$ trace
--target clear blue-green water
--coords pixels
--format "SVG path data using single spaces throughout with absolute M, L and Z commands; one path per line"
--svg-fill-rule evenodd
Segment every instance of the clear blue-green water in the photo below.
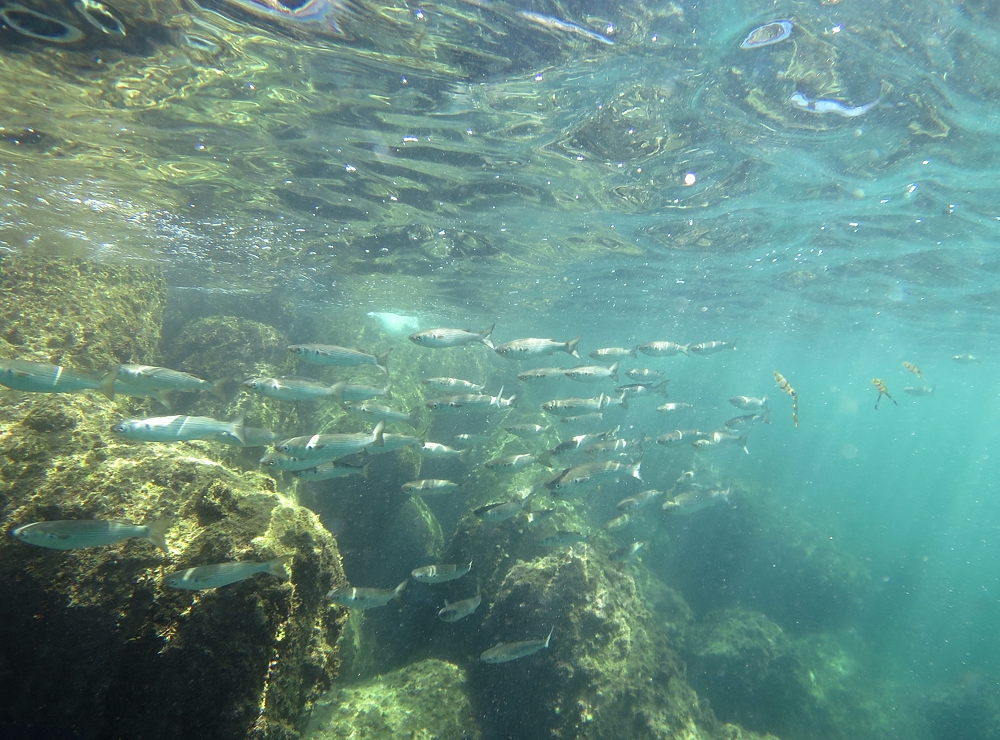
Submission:
M 773 423 L 750 434 L 748 456 L 736 448 L 670 459 L 659 449 L 643 465 L 647 483 L 669 488 L 682 462 L 708 467 L 738 487 L 730 508 L 737 514 L 761 500 L 774 529 L 800 549 L 770 550 L 748 537 L 727 562 L 727 508 L 648 530 L 658 544 L 637 566 L 683 594 L 698 614 L 739 605 L 767 614 L 791 635 L 839 640 L 857 663 L 840 685 L 843 705 L 876 695 L 869 737 L 1000 738 L 1000 655 L 995 645 L 1000 591 L 997 433 L 1000 285 L 998 172 L 1000 7 L 995 1 L 841 2 L 513 3 L 360 3 L 332 8 L 339 25 L 260 16 L 253 1 L 106 3 L 130 31 L 121 38 L 83 24 L 66 1 L 40 0 L 25 5 L 85 31 L 81 41 L 60 45 L 1 26 L 0 247 L 5 250 L 157 265 L 167 276 L 173 318 L 240 311 L 264 296 L 294 305 L 280 329 L 298 342 L 300 327 L 350 320 L 402 345 L 413 327 L 496 325 L 494 340 L 582 335 L 581 352 L 654 340 L 738 340 L 736 352 L 648 361 L 669 375 L 672 400 L 692 401 L 698 409 L 676 425 L 640 401 L 614 419 L 634 437 L 691 425 L 709 429 L 734 415 L 728 397 L 768 395 Z M 768 580 L 767 566 L 787 573 L 810 546 L 851 560 L 860 575 L 847 603 L 829 601 L 792 577 Z M 376 559 L 349 535 L 349 514 L 332 506 L 326 522 L 342 539 L 348 577 L 373 580 Z M 736 710 L 728 719 L 785 737 L 846 737 L 862 728 L 832 721 L 810 734 Z M 755 26 L 785 17 L 795 24 L 790 37 L 768 47 L 738 48 Z M 789 101 L 794 92 L 847 107 L 880 102 L 856 118 L 799 110 Z M 513 366 L 493 355 L 478 365 L 493 389 L 517 387 Z M 605 35 L 614 45 L 524 19 L 527 9 Z M 791 400 L 774 385 L 778 369 L 799 392 L 799 427 L 792 426 Z M 460 506 L 434 502 L 446 539 L 463 512 Z M 542 395 L 530 391 L 516 413 L 533 421 Z M 381 323 L 368 312 L 410 317 L 400 329 Z M 899 406 L 878 397 L 871 378 L 882 378 Z M 399 667 L 390 642 L 378 668 Z M 902 389 L 932 385 L 934 395 L 914 398 Z M 905 360 L 923 369 L 921 381 L 901 367 Z M 962 365 L 951 358 L 967 353 L 981 361 Z

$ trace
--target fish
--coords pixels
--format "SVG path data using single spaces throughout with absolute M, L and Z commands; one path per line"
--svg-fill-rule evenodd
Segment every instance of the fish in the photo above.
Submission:
M 636 383 L 619 386 L 615 388 L 615 392 L 621 395 L 641 397 L 655 394 L 665 398 L 669 397 L 666 387 L 669 381 L 666 380 L 655 386 L 651 383 Z
M 477 517 L 485 521 L 492 521 L 496 522 L 508 520 L 518 515 L 523 509 L 530 499 L 531 494 L 521 499 L 507 502 L 495 502 L 478 507 L 472 511 Z
M 731 486 L 724 489 L 692 489 L 679 494 L 664 502 L 662 509 L 675 514 L 688 515 L 712 506 L 722 501 L 729 503 L 729 497 L 731 493 Z
M 207 438 L 208 439 L 239 447 L 258 447 L 271 444 L 282 438 L 282 435 L 266 429 L 244 426 L 244 431 L 245 443 L 244 443 L 227 431 L 219 432 Z
M 12 389 L 28 392 L 49 393 L 64 393 L 91 390 L 97 390 L 113 401 L 115 394 L 115 382 L 119 371 L 117 367 L 99 377 L 53 364 L 21 360 L 0 360 L 0 384 Z
M 694 408 L 694 405 L 686 402 L 668 402 L 657 407 L 657 411 L 665 413 L 670 413 L 683 410 L 689 410 Z
M 544 508 L 546 509 L 541 509 L 529 511 L 526 515 L 528 523 L 532 524 L 539 521 L 543 521 L 554 515 L 558 510 L 555 508 Z
M 567 369 L 558 367 L 545 367 L 528 370 L 517 374 L 518 379 L 523 382 L 535 382 L 548 380 L 565 378 Z
M 616 362 L 609 367 L 601 366 L 580 366 L 568 369 L 565 373 L 566 377 L 576 381 L 589 383 L 602 381 L 609 378 L 618 383 L 618 374 L 619 362 Z
M 370 446 L 382 447 L 384 443 L 383 436 L 385 421 L 380 421 L 370 434 L 358 433 L 318 434 L 310 436 L 302 436 L 284 440 L 275 446 L 276 451 L 301 459 L 331 460 L 357 453 Z
M 591 463 L 586 463 L 568 468 L 546 481 L 544 485 L 555 495 L 570 495 L 595 488 L 607 481 L 616 480 L 624 476 L 631 476 L 641 481 L 640 467 L 642 459 L 629 463 L 624 463 L 616 461 L 606 461 Z
M 798 409 L 797 396 L 797 392 L 780 372 L 774 371 L 774 377 L 778 387 L 792 398 L 792 415 L 794 426 L 798 428 L 798 418 L 797 413 Z
M 580 532 L 563 530 L 559 530 L 554 533 L 541 538 L 537 541 L 539 545 L 546 548 L 555 548 L 578 543 L 587 542 L 589 538 Z
M 467 380 L 447 377 L 434 377 L 432 378 L 424 379 L 422 383 L 432 389 L 443 391 L 463 391 L 467 393 L 481 394 L 486 384 L 477 384 Z
M 872 378 L 872 385 L 879 391 L 879 395 L 875 405 L 875 409 L 878 410 L 878 405 L 883 395 L 890 399 L 894 404 L 898 406 L 898 404 L 889 393 L 884 382 L 879 378 Z
M 608 45 L 614 45 L 614 41 L 608 37 L 585 28 L 577 24 L 553 17 L 526 10 L 518 10 L 517 15 L 524 19 L 548 29 L 580 35 L 591 40 Z
M 493 437 L 489 435 L 483 435 L 467 433 L 455 435 L 454 439 L 459 442 L 475 445 L 479 445 L 486 444 L 493 441 Z
M 652 503 L 661 496 L 665 495 L 664 491 L 652 489 L 647 489 L 633 496 L 623 499 L 617 503 L 616 507 L 619 511 L 628 512 L 640 510 Z
M 529 656 L 549 647 L 554 628 L 553 627 L 545 640 L 530 640 L 505 644 L 501 643 L 483 652 L 480 657 L 481 661 L 488 664 L 498 664 Z
M 960 364 L 968 364 L 981 363 L 980 359 L 970 354 L 963 354 L 959 355 L 952 356 L 952 360 Z
M 758 398 L 746 396 L 737 396 L 729 399 L 729 403 L 742 410 L 764 410 L 768 409 L 766 396 Z
M 704 355 L 713 354 L 727 348 L 736 349 L 736 339 L 730 342 L 722 341 L 711 341 L 690 345 L 689 350 L 694 353 L 700 355 Z
M 604 423 L 603 412 L 594 412 L 585 414 L 570 416 L 566 416 L 559 418 L 559 422 L 565 424 L 567 429 L 579 430 L 584 429 L 592 429 L 596 428 Z
M 793 23 L 787 19 L 771 21 L 752 30 L 741 43 L 740 48 L 745 49 L 757 48 L 777 43 L 789 37 L 793 29 Z
M 631 356 L 631 349 L 619 347 L 610 347 L 606 348 L 601 348 L 590 352 L 588 356 L 592 359 L 599 360 L 609 360 Z
M 209 590 L 245 580 L 258 573 L 266 573 L 285 581 L 290 578 L 285 566 L 292 558 L 293 554 L 286 554 L 265 562 L 242 561 L 198 566 L 169 573 L 164 580 L 165 585 L 175 588 L 189 590 Z
M 363 610 L 385 606 L 392 600 L 400 601 L 407 583 L 406 579 L 393 589 L 384 589 L 346 586 L 333 588 L 327 594 L 327 600 L 340 606 Z
M 746 443 L 748 435 L 748 431 L 741 436 L 725 431 L 717 431 L 710 432 L 707 437 L 693 441 L 691 445 L 697 449 L 707 449 L 732 445 L 737 445 L 741 447 L 746 454 L 750 454 Z
M 119 367 L 116 383 L 127 384 L 134 391 L 142 391 L 151 394 L 174 391 L 185 392 L 206 391 L 211 393 L 222 400 L 227 400 L 225 386 L 233 379 L 228 376 L 212 381 L 205 380 L 191 374 L 162 367 L 133 364 L 124 364 Z
M 609 555 L 609 560 L 617 562 L 629 561 L 635 558 L 642 552 L 648 548 L 648 543 L 644 541 L 632 543 L 616 550 Z
M 914 374 L 918 377 L 922 378 L 923 374 L 919 367 L 916 366 L 912 363 L 903 360 L 902 365 L 905 369 Z
M 636 358 L 639 352 L 648 356 L 655 357 L 675 356 L 681 353 L 689 355 L 689 345 L 682 345 L 669 341 L 652 341 L 639 345 L 630 351 L 631 357 Z
M 347 383 L 343 381 L 333 384 L 333 387 L 339 390 L 338 398 L 342 401 L 363 401 L 380 396 L 384 396 L 387 398 L 392 398 L 391 387 L 392 383 L 387 383 L 384 387 L 380 388 L 371 386 Z
M 391 433 L 383 433 L 382 438 L 383 442 L 382 446 L 369 446 L 363 449 L 366 455 L 377 455 L 392 452 L 410 446 L 415 446 L 423 444 L 422 440 L 416 436 Z
M 357 475 L 361 475 L 364 479 L 368 478 L 369 467 L 370 463 L 360 466 L 337 460 L 318 463 L 309 468 L 292 471 L 293 477 L 304 482 L 315 482 Z
M 618 427 L 602 433 L 577 435 L 567 440 L 562 441 L 553 449 L 543 454 L 547 461 L 554 457 L 563 460 L 583 456 L 585 449 L 595 443 L 614 439 L 620 428 Z
M 445 599 L 445 607 L 439 610 L 437 615 L 440 620 L 447 622 L 453 622 L 458 621 L 473 614 L 480 605 L 482 600 L 480 591 L 477 589 L 477 595 L 467 599 L 454 602 L 449 602 Z
M 434 442 L 424 442 L 417 452 L 425 457 L 432 459 L 457 459 L 467 464 L 468 458 L 472 452 L 470 448 L 462 449 L 453 448 L 446 445 Z
M 401 488 L 404 492 L 413 495 L 446 494 L 452 493 L 460 489 L 462 484 L 457 483 L 444 479 L 420 479 L 404 483 Z
M 360 350 L 341 347 L 334 345 L 312 344 L 300 344 L 298 345 L 288 345 L 287 350 L 296 355 L 302 360 L 310 364 L 326 366 L 344 366 L 375 365 L 383 372 L 388 374 L 387 361 L 392 348 L 381 354 L 372 354 Z
M 788 100 L 795 107 L 801 110 L 817 114 L 826 114 L 831 113 L 843 117 L 859 117 L 882 102 L 881 97 L 868 103 L 852 107 L 835 100 L 825 99 L 811 99 L 801 92 L 797 91 Z
M 85 38 L 85 34 L 78 28 L 54 17 L 46 15 L 17 3 L 11 3 L 0 8 L 0 21 L 15 31 L 29 38 L 40 40 L 44 42 L 62 44 L 72 44 Z
M 309 379 L 295 378 L 279 378 L 258 377 L 245 380 L 242 385 L 250 391 L 258 395 L 278 400 L 288 401 L 315 400 L 325 398 L 338 398 L 346 385 L 346 381 L 342 381 L 332 386 Z
M 633 521 L 633 514 L 630 512 L 626 512 L 608 521 L 603 525 L 602 529 L 609 532 L 616 531 L 623 528 L 628 525 Z
M 494 324 L 479 332 L 473 332 L 466 329 L 438 328 L 419 331 L 410 335 L 409 340 L 420 346 L 431 348 L 444 348 L 460 346 L 478 343 L 484 344 L 491 349 L 495 349 L 490 337 L 496 325 Z
M 342 403 L 342 408 L 350 414 L 367 420 L 372 423 L 379 422 L 391 423 L 398 422 L 406 423 L 415 429 L 419 426 L 420 407 L 416 407 L 407 412 L 402 412 L 384 405 L 362 402 Z
M 279 452 L 267 454 L 258 461 L 260 465 L 274 470 L 291 471 L 297 471 L 315 468 L 319 461 L 315 458 L 298 458 Z
M 634 458 L 636 454 L 641 454 L 646 440 L 645 435 L 635 439 L 614 439 L 595 442 L 585 447 L 582 451 L 589 459 L 597 459 L 603 457 L 623 457 Z
M 227 422 L 204 416 L 185 416 L 175 415 L 171 416 L 127 419 L 117 422 L 111 427 L 111 431 L 119 436 L 133 441 L 170 443 L 174 442 L 209 439 L 220 433 L 226 433 L 237 439 L 241 444 L 246 445 L 245 426 L 245 411 L 239 414 L 235 420 Z
M 501 388 L 500 393 L 496 396 L 485 394 L 462 394 L 437 398 L 425 402 L 425 406 L 432 411 L 439 413 L 456 413 L 468 411 L 480 411 L 487 410 L 492 406 L 499 408 L 511 407 L 516 399 L 516 394 L 506 399 L 502 397 L 503 388 Z
M 138 525 L 126 522 L 102 520 L 54 520 L 38 522 L 22 525 L 11 530 L 10 535 L 26 543 L 51 549 L 65 550 L 103 546 L 113 544 L 131 538 L 140 538 L 148 541 L 165 552 L 169 551 L 164 537 L 174 521 L 174 517 L 165 517 L 144 525 Z
M 745 432 L 749 432 L 757 421 L 766 423 L 770 423 L 768 416 L 761 414 L 747 414 L 731 418 L 724 423 L 725 431 L 738 436 Z
M 495 346 L 495 352 L 501 356 L 511 359 L 519 360 L 550 355 L 557 351 L 563 351 L 575 357 L 580 358 L 577 346 L 581 338 L 579 336 L 565 342 L 560 342 L 556 340 L 540 338 L 528 338 L 516 340 Z
M 915 387 L 904 387 L 904 391 L 911 395 L 918 396 L 930 396 L 934 394 L 934 387 L 919 386 Z
M 492 459 L 484 463 L 482 467 L 486 469 L 495 470 L 508 473 L 519 471 L 531 465 L 543 461 L 540 457 L 529 454 L 517 454 Z
M 523 424 L 518 424 L 505 427 L 505 430 L 511 434 L 523 438 L 534 438 L 539 436 L 552 429 L 551 425 L 544 425 L 525 423 Z
M 668 446 L 684 443 L 694 440 L 699 440 L 707 438 L 710 433 L 694 429 L 678 429 L 664 434 L 657 437 L 657 444 Z
M 626 372 L 626 376 L 637 381 L 654 381 L 660 379 L 664 375 L 659 371 L 654 369 L 642 368 L 632 368 Z
M 457 579 L 465 575 L 471 571 L 472 560 L 467 565 L 447 564 L 438 564 L 425 566 L 414 569 L 410 574 L 414 579 L 421 582 L 434 584 L 441 583 Z
M 549 413 L 560 416 L 574 416 L 588 413 L 603 412 L 611 403 L 615 403 L 626 409 L 629 407 L 623 393 L 617 399 L 603 393 L 596 397 L 588 398 L 571 398 L 550 400 L 542 404 L 542 408 Z

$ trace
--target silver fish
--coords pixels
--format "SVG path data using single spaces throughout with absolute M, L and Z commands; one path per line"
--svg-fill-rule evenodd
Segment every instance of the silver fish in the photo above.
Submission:
M 447 459 L 452 458 L 461 460 L 464 464 L 468 462 L 468 458 L 471 453 L 471 448 L 461 449 L 452 448 L 446 445 L 434 442 L 425 442 L 418 450 L 419 454 L 430 459 Z
M 227 377 L 211 382 L 188 373 L 161 367 L 132 364 L 122 364 L 119 369 L 118 382 L 125 382 L 134 390 L 142 390 L 151 394 L 158 391 L 177 391 L 184 392 L 205 391 L 209 392 L 226 401 L 225 385 L 232 379 Z
M 464 618 L 473 614 L 480 605 L 482 600 L 481 593 L 477 590 L 476 596 L 464 600 L 453 602 L 449 602 L 445 599 L 445 607 L 438 611 L 438 618 L 446 622 L 454 622 Z
M 560 417 L 559 422 L 565 425 L 565 429 L 577 431 L 586 430 L 594 430 L 604 424 L 603 412 L 594 412 L 592 413 Z
M 657 411 L 668 413 L 684 410 L 689 410 L 694 408 L 694 405 L 686 402 L 668 402 L 657 407 Z
M 472 511 L 476 516 L 485 521 L 504 521 L 517 516 L 528 502 L 531 497 L 530 495 L 522 499 L 508 502 L 501 502 L 493 503 L 478 507 Z
M 589 383 L 602 381 L 609 378 L 618 383 L 618 374 L 619 362 L 616 362 L 609 367 L 601 366 L 579 366 L 568 369 L 565 373 L 566 377 L 579 382 L 585 382 Z
M 441 413 L 454 413 L 467 411 L 486 410 L 493 406 L 500 408 L 506 408 L 512 406 L 517 396 L 513 395 L 508 398 L 502 398 L 502 387 L 499 395 L 495 396 L 480 394 L 463 394 L 438 398 L 425 402 L 426 407 L 433 411 Z
M 578 435 L 563 441 L 545 455 L 545 459 L 557 458 L 561 461 L 583 457 L 583 450 L 595 443 L 614 439 L 620 428 L 618 427 L 602 433 Z
M 765 414 L 748 414 L 735 417 L 725 421 L 724 428 L 726 432 L 740 436 L 750 431 L 758 420 L 765 423 L 770 423 L 769 412 Z
M 384 433 L 382 437 L 383 442 L 382 446 L 369 446 L 365 448 L 366 455 L 377 455 L 392 452 L 410 446 L 417 446 L 422 444 L 421 439 L 416 436 L 391 433 Z
M 287 401 L 314 400 L 324 398 L 338 398 L 346 385 L 346 381 L 342 381 L 333 386 L 307 379 L 295 378 L 276 378 L 258 377 L 245 380 L 242 385 L 252 392 L 265 397 Z
M 708 438 L 713 433 L 692 429 L 678 429 L 664 434 L 657 437 L 657 443 L 665 446 L 669 446 Z
M 283 453 L 277 452 L 268 454 L 263 457 L 259 460 L 259 464 L 273 470 L 292 471 L 305 470 L 316 467 L 318 459 L 298 458 Z
M 689 347 L 669 341 L 652 341 L 636 346 L 630 353 L 633 358 L 638 357 L 637 353 L 640 352 L 648 356 L 655 357 L 675 356 L 680 353 L 687 355 Z
M 534 382 L 550 380 L 558 380 L 566 377 L 566 368 L 554 367 L 546 367 L 542 368 L 537 368 L 521 372 L 517 376 L 520 381 L 525 382 Z
M 960 364 L 968 364 L 981 363 L 980 359 L 970 354 L 963 354 L 959 355 L 952 356 L 952 360 Z
M 416 580 L 421 582 L 434 584 L 441 583 L 457 579 L 471 572 L 472 560 L 467 565 L 449 564 L 438 564 L 425 566 L 415 569 L 411 572 L 411 576 Z
M 548 548 L 554 548 L 588 541 L 588 537 L 581 533 L 573 531 L 559 530 L 555 533 L 539 539 L 538 544 L 543 547 Z
M 704 438 L 693 441 L 691 445 L 697 449 L 708 449 L 732 445 L 739 445 L 747 455 L 749 453 L 746 442 L 748 433 L 741 436 L 724 431 L 717 430 L 710 433 Z
M 736 407 L 743 410 L 764 410 L 768 408 L 766 396 L 760 398 L 743 396 L 729 398 L 729 402 Z
M 384 396 L 387 398 L 392 398 L 391 387 L 392 383 L 387 383 L 384 387 L 380 388 L 371 386 L 347 383 L 340 389 L 339 398 L 343 401 L 363 401 L 380 396 Z M 331 387 L 339 388 L 342 383 L 337 383 Z
M 288 345 L 287 350 L 306 362 L 317 365 L 349 366 L 366 365 L 377 365 L 384 373 L 388 373 L 387 366 L 387 360 L 392 348 L 381 354 L 372 354 L 360 350 L 341 347 L 333 345 L 314 344 Z
M 627 348 L 617 347 L 609 347 L 595 350 L 589 353 L 589 357 L 596 360 L 610 360 L 631 356 L 631 350 Z
M 208 437 L 208 439 L 225 443 L 230 445 L 244 447 L 258 447 L 271 444 L 283 437 L 276 433 L 266 429 L 244 426 L 245 443 L 242 442 L 228 431 L 222 431 Z
M 370 446 L 382 447 L 384 444 L 383 433 L 386 422 L 380 421 L 370 434 L 358 433 L 332 434 L 320 434 L 291 438 L 278 443 L 275 447 L 276 451 L 301 459 L 330 460 L 357 453 Z
M 583 452 L 589 459 L 594 460 L 604 457 L 623 457 L 634 458 L 637 454 L 641 454 L 646 438 L 644 436 L 636 439 L 615 439 L 593 443 L 584 448 Z
M 140 538 L 145 539 L 164 551 L 169 551 L 164 537 L 174 521 L 171 516 L 143 525 L 138 525 L 125 522 L 101 520 L 62 520 L 38 522 L 20 526 L 11 531 L 12 536 L 26 543 L 51 549 L 65 550 L 103 546 L 113 544 L 131 538 Z
M 253 562 L 249 561 L 224 563 L 193 567 L 168 574 L 165 578 L 165 584 L 170 587 L 188 590 L 205 590 L 221 587 L 247 579 L 257 573 L 267 573 L 285 581 L 289 580 L 289 575 L 284 566 L 292 558 L 293 554 L 286 554 L 265 562 Z
M 362 466 L 354 465 L 340 460 L 322 462 L 306 469 L 293 470 L 292 475 L 298 480 L 309 482 L 315 482 L 346 477 L 353 475 L 361 475 L 364 479 L 368 478 L 369 463 Z
M 233 422 L 226 422 L 203 416 L 171 416 L 128 419 L 115 423 L 110 430 L 117 435 L 134 441 L 153 442 L 173 442 L 208 439 L 220 433 L 230 434 L 245 445 L 246 441 L 244 424 L 245 412 L 241 412 Z
M 493 437 L 489 435 L 483 435 L 467 433 L 464 433 L 455 435 L 454 439 L 459 442 L 474 445 L 479 445 L 486 444 L 492 441 Z
M 455 483 L 449 480 L 443 479 L 421 479 L 404 483 L 400 488 L 406 493 L 414 495 L 443 494 L 452 493 L 461 488 L 461 484 Z
M 548 29 L 580 35 L 590 40 L 613 46 L 615 42 L 610 38 L 574 23 L 551 16 L 544 15 L 533 11 L 518 10 L 517 15 L 531 22 Z
M 915 387 L 904 387 L 904 391 L 911 395 L 918 396 L 929 396 L 934 394 L 934 387 L 919 386 Z
M 488 664 L 498 664 L 529 656 L 549 647 L 550 642 L 554 629 L 554 625 L 545 640 L 533 640 L 510 643 L 506 644 L 502 643 L 483 652 L 480 657 L 481 661 Z
M 626 512 L 606 522 L 602 528 L 605 531 L 612 532 L 621 529 L 630 524 L 634 519 L 632 512 Z
M 469 393 L 481 394 L 486 384 L 478 384 L 462 379 L 446 377 L 435 377 L 422 380 L 422 384 L 434 389 L 444 391 L 461 391 Z
M 560 416 L 573 416 L 588 413 L 603 412 L 610 404 L 614 403 L 626 409 L 628 408 L 627 400 L 623 394 L 616 398 L 603 393 L 596 397 L 588 398 L 578 398 L 556 399 L 548 401 L 542 404 L 542 408 L 549 413 Z
M 633 380 L 645 382 L 654 381 L 662 377 L 664 375 L 659 371 L 654 369 L 642 368 L 632 368 L 626 372 L 626 376 Z
M 699 355 L 704 355 L 713 354 L 727 348 L 736 349 L 736 339 L 730 342 L 722 341 L 711 341 L 690 345 L 689 351 Z
M 545 485 L 553 494 L 568 495 L 593 489 L 608 481 L 616 480 L 624 476 L 631 476 L 641 481 L 640 467 L 641 459 L 631 463 L 625 463 L 614 461 L 590 463 L 586 463 L 568 468 L 546 481 Z
M 386 423 L 403 422 L 408 424 L 415 429 L 418 427 L 420 410 L 416 407 L 407 412 L 402 412 L 384 405 L 362 402 L 358 403 L 345 403 L 341 405 L 348 413 L 373 423 L 384 421 Z
M 616 550 L 609 555 L 609 560 L 618 562 L 632 560 L 648 547 L 648 542 L 634 542 Z
M 518 454 L 492 459 L 482 464 L 483 468 L 505 472 L 514 472 L 525 468 L 537 462 L 540 462 L 540 458 L 534 455 L 526 454 Z
M 616 508 L 621 511 L 628 512 L 639 510 L 647 506 L 666 493 L 663 491 L 652 489 L 648 489 L 637 494 L 619 501 Z
M 443 348 L 460 346 L 477 343 L 481 343 L 493 349 L 494 345 L 490 339 L 495 323 L 480 332 L 474 332 L 464 329 L 439 328 L 420 331 L 409 336 L 410 341 L 421 346 L 431 348 Z
M 672 499 L 665 501 L 663 505 L 663 510 L 677 514 L 688 515 L 715 505 L 722 501 L 729 502 L 729 497 L 731 493 L 731 486 L 724 489 L 693 489 L 677 495 Z
M 399 601 L 408 581 L 404 580 L 394 589 L 383 589 L 359 587 L 337 587 L 328 592 L 327 599 L 333 603 L 345 607 L 354 608 L 363 610 L 385 606 L 390 601 L 395 600 Z
M 575 357 L 580 357 L 577 347 L 581 337 L 577 337 L 565 342 L 560 342 L 556 340 L 540 338 L 528 338 L 516 340 L 499 345 L 495 347 L 496 353 L 504 357 L 517 360 L 550 355 L 557 351 L 563 351 Z
M 631 396 L 641 397 L 651 395 L 658 395 L 664 398 L 668 398 L 669 394 L 666 387 L 669 381 L 665 381 L 656 386 L 650 383 L 638 383 L 619 386 L 615 388 L 615 392 L 626 397 Z
M 114 399 L 115 391 L 114 385 L 118 372 L 118 367 L 99 378 L 91 375 L 53 364 L 19 360 L 0 360 L 0 384 L 12 389 L 29 392 L 54 393 L 74 392 L 88 390 L 98 390 L 110 399 Z
M 857 106 L 849 106 L 836 100 L 824 99 L 812 99 L 797 90 L 788 100 L 796 108 L 812 113 L 823 114 L 831 113 L 843 117 L 859 117 L 881 103 L 881 97 L 868 103 Z
M 526 423 L 522 424 L 517 424 L 505 427 L 506 431 L 516 436 L 523 438 L 534 438 L 539 436 L 552 429 L 550 425 L 543 426 L 537 424 Z

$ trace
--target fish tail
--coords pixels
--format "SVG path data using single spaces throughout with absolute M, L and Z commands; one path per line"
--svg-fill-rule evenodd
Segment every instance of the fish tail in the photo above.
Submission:
M 733 350 L 737 350 L 736 349 L 737 340 L 733 340 L 731 344 Z
M 152 395 L 155 399 L 169 411 L 173 411 L 172 398 L 172 391 L 166 390 L 157 390 Z
M 537 455 L 537 461 L 544 466 L 548 468 L 552 468 L 551 455 L 552 457 L 552 450 L 547 450 Z
M 619 381 L 618 371 L 620 363 L 620 361 L 614 363 L 609 369 L 610 375 L 616 383 Z
M 770 411 L 766 404 L 762 406 L 763 410 L 761 416 L 761 421 L 764 423 L 771 424 L 770 417 Z
M 388 375 L 387 362 L 389 355 L 392 351 L 393 348 L 391 348 L 383 353 L 376 356 L 376 363 L 381 369 L 384 373 Z
M 393 599 L 398 602 L 401 601 L 402 594 L 406 586 L 408 581 L 404 579 L 394 590 L 393 595 Z
M 480 332 L 481 338 L 482 343 L 486 344 L 491 350 L 496 348 L 491 340 L 491 336 L 493 331 L 495 327 L 495 323 Z
M 407 422 L 414 430 L 418 430 L 419 422 L 420 407 L 418 406 L 409 411 L 408 416 Z
M 623 409 L 628 410 L 629 406 L 627 400 L 626 394 L 623 392 L 620 396 L 617 402 Z
M 373 431 L 373 444 L 380 447 L 384 446 L 384 441 L 383 434 L 385 426 L 385 421 L 381 420 L 375 427 Z
M 102 377 L 99 389 L 101 393 L 111 400 L 114 400 L 115 394 L 115 382 L 118 376 L 121 366 L 119 365 L 107 373 Z
M 635 358 L 637 358 L 638 350 L 638 346 L 632 348 L 629 352 L 630 357 Z
M 686 345 L 683 345 L 680 349 L 679 351 L 683 352 L 686 356 L 690 356 L 689 350 L 690 348 L 690 344 Z
M 293 553 L 289 553 L 270 560 L 267 564 L 268 565 L 267 572 L 283 581 L 289 580 L 290 576 L 285 566 L 293 557 Z
M 643 482 L 640 471 L 641 462 L 641 458 L 636 461 L 631 472 L 631 476 Z
M 384 388 L 382 394 L 386 399 L 392 399 L 393 397 L 391 390 L 392 382 L 388 382 Z
M 459 458 L 464 465 L 469 466 L 469 459 L 471 455 L 472 451 L 472 447 L 468 447 L 460 452 Z
M 226 392 L 226 387 L 232 379 L 229 375 L 216 380 L 211 383 L 211 391 L 215 396 L 224 401 L 228 400 L 228 395 Z
M 514 394 L 506 399 L 502 399 L 505 406 L 513 406 L 515 401 L 517 397 L 517 394 Z
M 546 639 L 544 644 L 544 648 L 549 648 L 550 642 L 552 635 L 554 632 L 554 625 L 553 625 Z
M 348 383 L 345 379 L 337 382 L 330 386 L 331 396 L 338 398 L 342 400 L 344 391 Z
M 577 349 L 577 345 L 582 337 L 580 336 L 570 340 L 566 344 L 565 351 L 575 357 L 580 359 L 580 355 Z
M 666 389 L 666 387 L 670 380 L 665 380 L 657 386 L 655 386 L 653 390 L 664 398 L 669 398 L 669 395 Z
M 746 454 L 749 454 L 749 451 L 747 447 L 747 441 L 748 435 L 745 435 L 738 440 L 741 447 Z
M 361 470 L 361 474 L 363 479 L 367 480 L 369 476 L 369 471 L 371 463 L 370 461 L 362 466 Z
M 245 422 L 246 412 L 244 409 L 231 424 L 231 433 L 240 441 L 242 445 L 246 446 L 247 443 L 245 433 Z
M 174 517 L 168 516 L 155 521 L 148 525 L 148 532 L 145 539 L 146 539 L 165 552 L 169 552 L 165 537 L 166 533 L 174 522 Z

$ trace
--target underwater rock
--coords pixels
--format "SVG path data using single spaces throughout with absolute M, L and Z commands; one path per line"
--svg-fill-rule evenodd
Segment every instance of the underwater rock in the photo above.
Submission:
M 341 688 L 318 702 L 303 740 L 335 740 L 346 737 L 355 740 L 411 739 L 434 738 L 438 740 L 477 740 L 480 736 L 466 692 L 466 673 L 457 666 L 436 659 L 428 659 L 366 682 Z

